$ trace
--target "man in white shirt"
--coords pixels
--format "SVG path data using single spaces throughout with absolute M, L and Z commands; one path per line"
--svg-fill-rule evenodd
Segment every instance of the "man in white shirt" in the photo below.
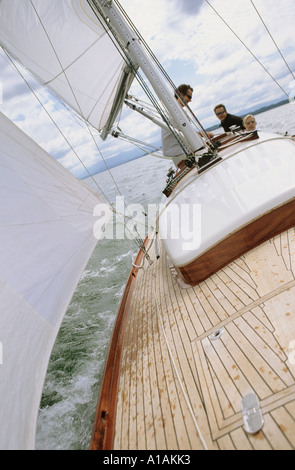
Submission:
M 162 147 L 163 156 L 171 158 L 176 167 L 181 161 L 186 160 L 187 157 L 183 149 L 176 138 L 169 129 L 161 129 Z M 180 106 L 183 107 L 187 106 L 192 99 L 193 90 L 190 85 L 182 84 L 177 88 L 175 93 L 175 97 Z M 207 133 L 210 138 L 215 135 L 212 133 Z

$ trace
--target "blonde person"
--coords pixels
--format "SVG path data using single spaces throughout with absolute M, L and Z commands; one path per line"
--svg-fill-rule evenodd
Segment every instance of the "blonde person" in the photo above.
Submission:
M 257 128 L 256 127 L 257 124 L 255 118 L 253 115 L 249 114 L 243 119 L 243 123 L 247 131 L 253 131 Z

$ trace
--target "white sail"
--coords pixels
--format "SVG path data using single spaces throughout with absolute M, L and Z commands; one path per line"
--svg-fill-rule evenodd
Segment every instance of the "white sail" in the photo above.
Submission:
M 92 211 L 100 199 L 58 163 L 2 114 L 0 114 L 0 194 L 0 338 L 1 352 L 0 375 L 0 449 L 29 449 L 34 447 L 36 419 L 44 380 L 51 350 L 62 319 L 78 281 L 97 241 L 93 235 L 94 216 Z
M 118 107 L 114 102 L 117 98 L 117 88 L 127 80 L 123 80 L 125 64 L 122 57 L 85 0 L 0 0 L 0 42 L 4 48 L 34 75 L 40 83 L 46 86 L 97 129 L 102 130 L 106 124 L 110 125 L 109 117 L 114 107 L 118 112 Z M 131 84 L 131 78 L 127 82 L 127 89 Z

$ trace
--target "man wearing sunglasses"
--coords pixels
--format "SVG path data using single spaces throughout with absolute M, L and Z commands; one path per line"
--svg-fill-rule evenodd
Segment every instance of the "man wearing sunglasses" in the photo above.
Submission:
M 238 126 L 242 129 L 245 129 L 243 122 L 243 120 L 241 117 L 237 116 L 227 113 L 225 106 L 222 104 L 218 104 L 220 105 L 215 106 L 214 111 L 217 117 L 221 122 L 221 126 L 222 126 L 225 132 L 230 132 L 230 127 L 233 126 Z
M 176 138 L 169 129 L 161 129 L 162 147 L 163 155 L 166 157 L 171 158 L 175 166 L 179 166 L 181 162 L 187 158 L 181 146 Z M 193 93 L 193 89 L 190 85 L 182 84 L 175 91 L 175 98 L 180 106 L 183 108 L 187 106 L 192 101 Z M 208 132 L 207 134 L 209 138 L 214 137 L 214 133 Z

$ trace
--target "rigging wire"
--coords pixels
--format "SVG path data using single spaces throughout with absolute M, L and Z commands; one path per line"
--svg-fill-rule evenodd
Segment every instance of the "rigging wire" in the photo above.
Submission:
M 126 49 L 118 37 L 112 26 L 99 7 L 99 6 L 95 0 L 87 0 L 87 2 L 97 19 L 119 53 L 141 85 L 147 95 L 150 99 L 154 106 L 163 117 L 164 120 L 166 118 L 161 111 L 161 109 L 158 104 L 145 82 L 140 75 L 137 70 L 137 69 L 130 59 L 130 58 Z M 140 237 L 135 239 L 135 241 L 139 247 L 143 252 L 143 244 L 144 242 Z M 146 258 L 149 260 L 149 256 L 145 253 Z M 111 31 L 112 35 L 109 35 Z
M 295 76 L 293 72 L 287 62 L 281 51 L 271 33 L 269 29 L 265 23 L 257 8 L 253 2 L 253 0 L 250 0 L 252 4 L 260 19 L 268 33 L 278 51 L 286 66 L 295 81 Z
M 63 66 L 58 55 L 56 50 L 42 21 L 33 3 L 33 0 L 30 0 L 31 4 L 40 23 L 48 40 L 57 59 L 62 71 L 61 73 L 63 73 L 74 98 L 78 107 L 80 113 L 83 117 L 86 125 L 94 143 L 105 164 L 107 169 L 109 170 L 109 169 L 101 152 L 99 148 L 92 132 L 89 124 L 86 118 L 85 117 L 75 93 L 67 76 L 66 71 Z M 113 178 L 114 183 L 117 187 L 116 183 Z M 111 172 L 110 173 L 110 174 L 113 179 Z M 119 192 L 119 188 L 117 188 L 118 190 Z M 87 172 L 89 173 L 88 169 Z
M 61 135 L 74 153 L 78 159 L 81 164 L 87 172 L 89 176 L 92 180 L 110 206 L 113 212 L 118 216 L 122 217 L 125 228 L 131 233 L 130 229 L 126 226 L 125 219 L 134 220 L 134 218 L 118 211 L 114 209 L 111 202 L 106 195 L 92 175 L 89 172 L 89 171 L 63 132 L 46 108 L 43 103 L 34 90 L 30 84 L 26 79 L 17 66 L 13 61 L 5 49 L 1 48 L 10 62 L 14 67 L 26 84 L 34 96 L 48 116 Z M 136 219 L 136 225 L 141 225 L 145 228 L 148 228 L 147 224 L 144 224 Z
M 287 97 L 289 98 L 289 94 L 287 93 L 273 76 L 262 63 L 248 47 L 245 43 L 236 33 L 231 27 L 224 19 L 208 0 L 205 0 L 207 3 L 213 10 L 217 15 L 231 31 L 242 44 L 260 65 L 264 70 L 278 86 Z
M 153 52 L 147 43 L 126 12 L 118 0 L 114 0 L 114 3 L 118 6 L 116 7 L 120 10 L 126 21 L 130 26 L 131 28 L 136 34 L 142 44 L 159 69 L 170 84 L 175 92 L 176 90 L 176 86 L 166 71 Z
M 166 108 L 162 109 L 159 102 L 149 88 L 141 74 L 140 74 L 130 58 L 127 47 L 123 45 L 118 36 L 102 10 L 96 0 L 86 0 L 98 20 L 114 44 L 117 42 L 116 48 L 124 59 L 147 96 L 163 120 L 167 125 L 181 147 L 184 153 L 188 156 L 192 153 L 187 147 L 184 140 L 180 136 L 179 134 L 175 132 L 173 124 L 168 117 L 169 113 Z M 164 77 L 170 84 L 175 92 L 176 88 L 172 81 L 146 43 L 131 21 L 127 14 L 117 0 L 113 0 L 124 17 L 126 21 L 134 31 L 143 46 L 149 54 L 151 58 L 164 76 Z M 206 133 L 202 126 L 193 114 L 189 107 L 188 108 L 196 122 L 191 122 L 197 127 L 199 132 L 208 140 Z M 113 34 L 113 39 L 110 35 L 109 32 Z M 163 103 L 160 104 L 164 107 Z
M 78 154 L 69 141 L 61 129 L 53 118 L 50 113 L 46 108 L 44 104 L 28 81 L 24 76 L 16 64 L 12 59 L 6 50 L 1 47 L 2 51 L 6 54 L 7 62 L 11 64 L 15 69 L 26 84 L 34 96 L 59 132 L 78 159 L 81 164 L 87 172 L 89 176 L 92 180 L 112 209 L 114 213 L 115 213 L 125 219 L 134 220 L 134 218 L 118 211 L 113 208 L 111 202 L 107 196 L 87 168 L 81 159 Z M 141 225 L 145 228 L 148 228 L 147 224 L 143 224 L 141 221 L 136 221 L 136 224 Z M 64 104 L 63 102 L 60 103 Z
M 65 70 L 62 64 L 55 48 L 38 13 L 32 0 L 30 2 L 40 23 L 56 57 L 63 72 L 69 87 L 75 100 L 81 115 L 85 119 L 85 123 L 88 129 L 90 135 L 99 153 L 114 184 L 119 194 L 122 196 L 121 192 L 107 164 L 106 160 L 103 155 L 95 139 L 92 131 L 90 125 L 85 117 L 75 93 L 68 78 Z M 143 244 L 143 241 L 140 237 L 135 224 L 134 229 L 136 233 L 137 231 L 138 237 L 134 238 L 133 239 L 139 248 L 141 248 Z M 83 166 L 86 170 L 89 175 L 91 176 L 97 187 L 101 190 L 95 180 L 79 157 L 78 157 Z M 112 209 L 113 213 L 117 213 L 110 201 L 106 198 L 107 201 Z M 126 224 L 124 218 L 124 225 L 127 230 L 132 234 L 129 228 Z M 123 197 L 125 207 L 128 212 L 128 208 L 124 199 Z M 133 218 L 130 216 L 131 220 Z
M 115 3 L 127 22 L 136 34 L 150 56 L 152 60 L 158 68 L 161 73 L 171 86 L 174 92 L 177 93 L 177 88 L 176 86 L 168 74 L 151 49 L 126 12 L 119 2 L 118 0 L 114 0 L 114 4 Z M 204 128 L 201 123 L 191 109 L 188 104 L 186 106 L 195 121 L 193 124 L 197 123 L 198 124 L 197 128 L 202 134 L 205 139 L 208 140 L 207 134 Z
M 46 108 L 44 104 L 39 97 L 31 85 L 28 81 L 24 76 L 17 65 L 12 59 L 6 50 L 2 48 L 3 51 L 10 62 L 15 69 L 26 84 L 39 103 L 50 119 L 70 148 L 76 156 L 83 167 L 89 176 L 102 194 L 106 199 L 109 204 L 110 204 L 107 197 L 102 190 L 83 162 L 76 151 L 71 144 L 61 129 L 53 118 L 50 113 Z
M 89 171 L 63 132 L 51 115 L 44 105 L 44 104 L 38 96 L 30 84 L 26 79 L 17 66 L 12 60 L 6 50 L 2 48 L 2 49 L 11 63 L 24 81 L 43 109 L 66 142 L 74 153 L 78 159 L 81 164 L 87 172 L 89 176 L 92 180 L 112 209 L 114 213 L 115 213 L 125 219 L 134 220 L 134 218 L 118 211 L 113 208 L 111 202 L 107 196 L 94 178 Z M 145 228 L 148 228 L 147 224 L 143 224 L 141 221 L 136 221 L 136 224 L 141 225 Z M 129 231 L 131 234 L 130 230 Z
M 156 155 L 156 153 L 159 149 L 159 148 L 140 140 L 127 135 L 118 125 L 117 127 L 118 131 L 113 131 L 112 133 L 113 137 L 117 138 L 121 140 L 129 142 L 140 150 L 147 153 L 147 154 L 151 154 Z

